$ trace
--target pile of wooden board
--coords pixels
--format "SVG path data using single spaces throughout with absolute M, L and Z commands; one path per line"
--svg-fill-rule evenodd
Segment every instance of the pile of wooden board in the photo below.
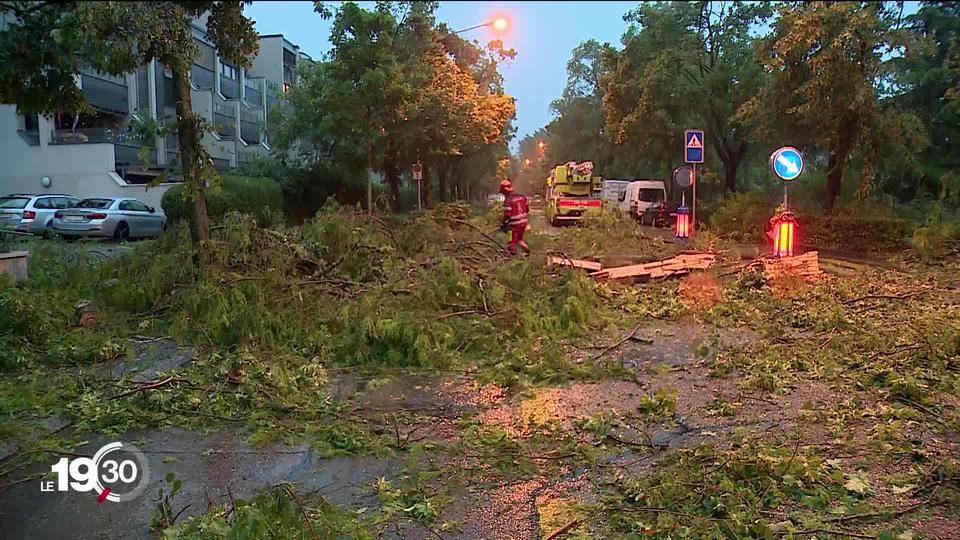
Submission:
M 569 266 L 569 267 L 585 269 L 591 271 L 597 271 L 601 270 L 602 266 L 601 262 L 581 259 L 574 259 L 564 256 L 548 255 L 547 260 L 547 266 Z
M 762 263 L 764 270 L 768 277 L 774 278 L 788 276 L 800 276 L 806 278 L 814 278 L 823 274 L 819 267 L 818 251 L 812 251 L 797 256 L 781 258 L 774 258 L 770 257 L 762 259 Z
M 600 262 L 549 255 L 547 260 L 548 266 L 567 266 L 589 270 L 590 276 L 596 279 L 634 281 L 638 279 L 655 279 L 687 274 L 693 270 L 705 270 L 714 264 L 716 256 L 712 253 L 683 252 L 679 255 L 665 260 L 641 264 L 603 268 Z
M 768 278 L 775 278 L 791 276 L 798 276 L 807 279 L 815 279 L 824 274 L 819 265 L 818 251 L 812 251 L 797 256 L 781 258 L 767 256 L 755 260 L 740 268 L 762 268 Z

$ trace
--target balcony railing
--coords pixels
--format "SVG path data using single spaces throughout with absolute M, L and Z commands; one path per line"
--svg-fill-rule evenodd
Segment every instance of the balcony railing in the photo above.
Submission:
M 216 158 L 211 158 L 213 162 L 215 168 L 219 171 L 225 171 L 230 169 L 230 162 L 228 159 Z
M 221 76 L 220 83 L 220 91 L 223 96 L 229 99 L 240 99 L 240 87 L 237 81 Z
M 250 105 L 256 107 L 262 107 L 262 93 L 257 89 L 250 88 L 248 87 L 245 92 L 245 101 Z
M 245 111 L 241 109 L 240 114 L 242 122 L 243 121 L 254 123 L 258 123 L 263 120 L 262 113 Z
M 243 140 L 249 143 L 259 143 L 260 139 L 260 129 L 258 124 L 252 123 L 245 121 L 241 121 L 241 136 Z
M 237 157 L 239 163 L 252 163 L 256 160 L 260 153 L 256 151 L 244 151 L 242 150 L 238 152 Z
M 165 140 L 166 146 L 167 151 L 179 151 L 180 147 L 180 141 L 178 133 L 170 133 L 165 136 Z
M 125 114 L 129 113 L 129 104 L 127 86 L 110 80 L 106 80 L 97 75 L 92 75 L 84 73 L 81 77 L 84 97 L 90 104 L 99 109 L 110 112 Z
M 281 92 L 279 84 L 273 81 L 267 80 L 266 79 L 265 84 L 266 90 L 268 97 L 272 95 L 275 96 L 279 96 Z
M 19 135 L 28 145 L 33 146 L 40 146 L 40 135 L 38 131 L 31 131 L 17 130 Z
M 140 156 L 143 146 L 141 145 L 125 143 L 119 143 L 114 145 L 115 153 L 115 163 L 130 166 L 143 166 L 144 164 Z M 158 156 L 156 148 L 149 148 L 147 151 L 147 165 L 156 165 L 158 162 Z
M 268 94 L 266 100 L 267 107 L 267 111 L 271 110 L 273 107 L 277 106 L 280 102 L 280 100 L 276 97 Z
M 195 86 L 201 89 L 212 89 L 214 86 L 214 80 L 215 74 L 213 71 L 199 65 L 193 64 L 191 68 L 191 80 Z
M 51 144 L 79 144 L 102 143 L 116 143 L 120 139 L 119 134 L 110 129 L 102 128 L 83 128 L 75 130 L 63 129 L 56 129 L 51 131 Z

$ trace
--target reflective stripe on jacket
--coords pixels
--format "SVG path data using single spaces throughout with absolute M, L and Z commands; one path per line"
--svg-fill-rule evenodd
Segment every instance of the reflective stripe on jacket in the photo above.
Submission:
M 506 197 L 504 203 L 505 207 L 504 218 L 510 226 L 525 226 L 528 222 L 528 215 L 529 209 L 526 197 L 522 194 L 514 193 Z

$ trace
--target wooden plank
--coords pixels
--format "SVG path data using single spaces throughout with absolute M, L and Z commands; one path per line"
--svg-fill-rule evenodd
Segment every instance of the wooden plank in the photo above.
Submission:
M 646 277 L 654 278 L 667 277 L 676 274 L 688 273 L 693 269 L 707 269 L 714 263 L 716 258 L 714 254 L 706 253 L 699 253 L 695 254 L 682 254 L 665 260 L 642 264 L 604 269 L 600 271 L 589 274 L 598 279 L 614 279 Z
M 552 255 L 547 258 L 548 266 L 566 266 L 594 271 L 598 271 L 602 269 L 601 263 L 594 261 L 579 259 L 573 259 Z

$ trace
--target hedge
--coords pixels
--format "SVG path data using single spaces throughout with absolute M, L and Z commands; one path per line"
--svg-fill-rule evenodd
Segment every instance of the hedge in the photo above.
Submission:
M 277 214 L 283 210 L 283 192 L 280 184 L 274 179 L 261 177 L 221 176 L 219 190 L 206 190 L 207 211 L 212 222 L 220 221 L 229 211 L 237 211 L 253 215 L 262 226 L 272 222 Z M 173 222 L 179 219 L 192 220 L 192 206 L 184 197 L 183 186 L 179 185 L 168 190 L 162 198 L 161 205 L 169 221 Z
M 911 220 L 890 218 L 877 218 L 850 216 L 799 216 L 799 243 L 824 248 L 845 249 L 876 252 L 897 250 L 905 248 L 912 224 Z

